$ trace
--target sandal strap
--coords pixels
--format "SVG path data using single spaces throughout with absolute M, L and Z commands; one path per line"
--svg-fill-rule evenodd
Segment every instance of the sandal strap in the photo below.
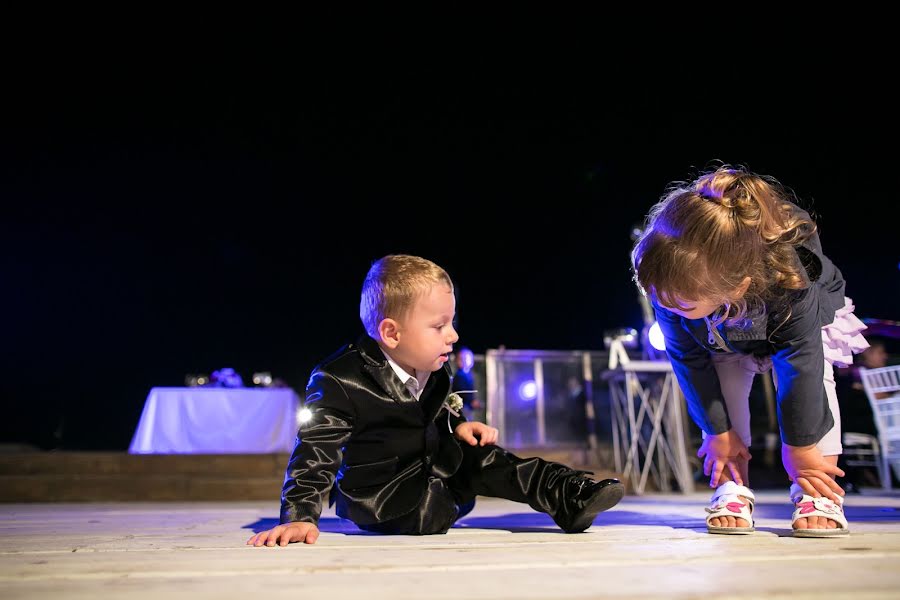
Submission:
M 796 483 L 792 483 L 790 487 L 790 492 L 791 502 L 796 505 L 799 501 L 800 503 L 804 497 L 809 497 L 800 485 Z M 843 505 L 844 499 L 843 497 L 838 495 L 838 504 Z
M 748 487 L 737 484 L 731 480 L 717 487 L 711 499 L 711 504 L 715 504 L 718 499 L 727 496 L 742 496 L 748 499 L 752 507 L 755 502 L 755 495 Z
M 713 495 L 709 506 L 705 509 L 708 514 L 706 519 L 707 525 L 712 518 L 727 516 L 739 517 L 753 524 L 752 514 L 755 498 L 753 492 L 748 488 L 730 481 L 718 487 Z
M 795 508 L 792 519 L 792 523 L 801 518 L 820 516 L 839 523 L 845 530 L 848 526 L 848 522 L 844 514 L 841 502 L 836 503 L 827 498 L 823 497 L 815 498 L 804 493 L 799 499 L 795 501 Z M 795 495 L 792 500 L 797 497 Z

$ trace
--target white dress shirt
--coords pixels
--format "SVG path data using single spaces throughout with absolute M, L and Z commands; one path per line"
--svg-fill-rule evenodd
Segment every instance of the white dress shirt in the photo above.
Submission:
M 420 399 L 421 394 L 424 390 L 431 373 L 427 371 L 422 371 L 416 370 L 415 376 L 409 374 L 392 359 L 382 348 L 383 353 L 394 371 L 416 400 Z

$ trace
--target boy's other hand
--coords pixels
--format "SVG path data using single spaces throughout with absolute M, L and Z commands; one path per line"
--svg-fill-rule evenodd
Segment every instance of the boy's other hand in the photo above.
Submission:
M 454 431 L 454 434 L 458 439 L 467 443 L 472 446 L 478 445 L 483 446 L 495 444 L 498 440 L 499 432 L 496 428 L 490 427 L 482 423 L 473 421 L 461 423 Z
M 304 542 L 308 544 L 315 544 L 320 532 L 315 524 L 304 522 L 293 522 L 288 524 L 279 525 L 272 529 L 261 532 L 251 537 L 246 544 L 258 547 L 263 545 L 271 547 L 276 545 L 285 546 L 292 542 Z

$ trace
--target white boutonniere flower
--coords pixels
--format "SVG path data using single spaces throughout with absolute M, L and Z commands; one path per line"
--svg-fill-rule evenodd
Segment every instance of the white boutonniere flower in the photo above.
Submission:
M 458 417 L 463 406 L 462 398 L 456 393 L 452 393 L 447 396 L 441 408 L 446 410 L 450 413 Z
M 447 411 L 452 412 L 455 416 L 459 416 L 459 414 L 462 409 L 464 404 L 461 396 L 456 393 L 450 393 L 447 398 Z
M 476 393 L 476 390 L 467 390 L 451 393 L 449 394 L 443 403 L 442 408 L 447 410 L 447 411 L 455 416 L 459 417 L 464 404 L 460 394 L 471 393 Z
M 450 432 L 452 433 L 454 429 L 450 419 L 451 414 L 457 417 L 460 417 L 463 406 L 463 401 L 460 394 L 471 393 L 477 393 L 477 390 L 466 390 L 451 393 L 447 396 L 443 403 L 441 408 L 447 410 L 447 425 Z

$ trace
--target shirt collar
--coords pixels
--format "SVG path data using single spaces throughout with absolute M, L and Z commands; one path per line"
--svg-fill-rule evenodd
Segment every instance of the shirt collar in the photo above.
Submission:
M 397 363 L 381 348 L 382 352 L 395 373 L 401 381 L 410 391 L 417 400 L 419 399 L 431 374 L 430 372 L 416 370 L 415 376 L 409 374 Z

